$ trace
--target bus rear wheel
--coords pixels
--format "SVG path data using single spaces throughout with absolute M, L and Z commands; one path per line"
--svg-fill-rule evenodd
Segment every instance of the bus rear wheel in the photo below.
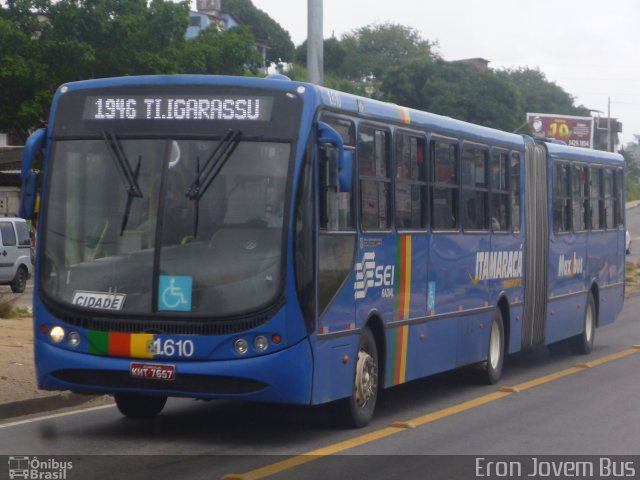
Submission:
M 589 354 L 593 348 L 596 324 L 596 315 L 595 302 L 592 294 L 590 291 L 587 295 L 587 301 L 585 307 L 585 311 L 582 334 L 576 336 L 571 339 L 571 346 L 574 353 L 584 355 Z
M 486 362 L 482 366 L 479 379 L 483 384 L 494 384 L 498 382 L 502 374 L 504 359 L 505 346 L 504 329 L 502 314 L 499 308 L 495 308 L 494 311 L 489 334 L 489 340 L 487 358 Z
M 150 396 L 135 394 L 115 393 L 114 397 L 117 408 L 122 414 L 130 418 L 153 418 L 161 412 L 165 405 L 167 400 L 167 396 Z
M 354 389 L 352 395 L 335 403 L 335 413 L 342 424 L 351 428 L 360 428 L 366 426 L 370 421 L 374 413 L 378 392 L 379 381 L 378 374 L 378 356 L 376 344 L 373 334 L 369 328 L 365 328 L 362 332 L 360 339 L 355 369 Z

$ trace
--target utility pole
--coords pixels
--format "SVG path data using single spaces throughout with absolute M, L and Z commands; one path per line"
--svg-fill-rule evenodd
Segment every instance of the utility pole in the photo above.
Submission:
M 607 114 L 608 118 L 607 131 L 607 151 L 612 152 L 613 150 L 612 140 L 611 121 L 611 100 L 609 96 L 608 98 L 608 110 Z
M 307 59 L 308 81 L 318 85 L 323 85 L 323 0 L 308 0 L 308 27 L 307 50 Z

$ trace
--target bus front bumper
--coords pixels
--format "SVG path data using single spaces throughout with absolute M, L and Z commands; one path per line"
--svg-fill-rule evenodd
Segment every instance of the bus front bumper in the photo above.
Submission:
M 257 357 L 220 361 L 160 361 L 98 356 L 65 350 L 54 346 L 36 337 L 34 341 L 38 387 L 45 390 L 69 390 L 80 393 L 133 393 L 209 399 L 224 398 L 283 403 L 306 404 L 311 403 L 313 361 L 308 338 L 282 351 Z M 159 380 L 132 376 L 132 368 L 142 365 L 158 369 L 173 370 L 173 380 Z

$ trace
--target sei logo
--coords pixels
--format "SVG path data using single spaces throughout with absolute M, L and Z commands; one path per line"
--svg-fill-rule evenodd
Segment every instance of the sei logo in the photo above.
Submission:
M 393 297 L 393 291 L 395 272 L 395 265 L 376 265 L 375 258 L 375 252 L 364 252 L 363 261 L 356 264 L 356 279 L 354 287 L 355 289 L 355 299 L 361 299 L 366 297 L 369 288 L 388 287 L 382 289 L 381 297 L 386 298 Z

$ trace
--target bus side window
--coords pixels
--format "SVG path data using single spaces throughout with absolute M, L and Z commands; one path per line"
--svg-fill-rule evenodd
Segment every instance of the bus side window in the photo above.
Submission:
M 574 164 L 572 175 L 572 197 L 573 207 L 572 211 L 573 223 L 573 228 L 574 232 L 585 232 L 588 228 L 588 215 L 589 207 L 588 184 L 588 171 L 585 165 L 578 165 Z
M 590 225 L 592 230 L 600 230 L 604 228 L 603 208 L 602 187 L 602 168 L 592 167 L 590 173 Z
M 513 232 L 520 232 L 520 211 L 521 201 L 520 197 L 521 193 L 520 186 L 520 155 L 517 153 L 513 153 L 511 157 L 511 165 L 510 170 L 511 182 L 511 221 Z
M 614 185 L 613 171 L 606 167 L 603 171 L 603 185 L 604 207 L 604 225 L 607 230 L 617 228 L 617 226 L 614 222 L 614 197 L 613 195 Z
M 320 198 L 320 228 L 329 231 L 344 231 L 353 229 L 353 207 L 352 188 L 346 191 L 341 191 L 340 187 L 338 150 L 332 146 L 326 145 L 322 145 L 319 149 L 319 176 Z M 345 148 L 345 160 L 352 161 L 353 156 L 351 150 Z
M 360 194 L 361 224 L 363 230 L 386 230 L 391 227 L 390 204 L 391 184 L 389 162 L 389 135 L 387 131 L 365 126 L 360 128 L 358 139 Z
M 622 169 L 618 169 L 615 171 L 614 194 L 614 225 L 618 228 L 622 228 L 624 225 L 624 210 L 625 206 L 624 197 L 624 173 Z
M 453 143 L 436 140 L 431 142 L 431 153 L 433 178 L 431 192 L 432 218 L 432 225 L 434 230 L 457 230 L 459 225 L 458 218 L 458 212 L 459 194 L 457 161 L 458 157 L 458 146 Z
M 419 229 L 426 228 L 427 222 L 426 209 L 426 188 L 427 182 L 424 140 L 412 135 L 401 133 L 396 136 L 396 156 L 395 191 L 395 221 L 398 229 Z
M 491 159 L 491 217 L 492 228 L 494 232 L 507 232 L 509 229 L 509 217 L 508 213 L 510 200 L 509 196 L 510 184 L 510 177 L 508 173 L 509 163 L 509 158 L 507 152 L 493 151 Z
M 553 169 L 553 219 L 554 233 L 565 233 L 570 232 L 572 227 L 571 216 L 572 211 L 571 192 L 571 187 L 570 164 L 565 162 L 555 162 Z
M 489 213 L 488 194 L 489 190 L 488 173 L 488 152 L 485 148 L 469 145 L 464 145 L 462 155 L 462 170 L 461 174 L 462 184 L 462 202 L 461 207 L 462 223 L 463 229 L 473 231 L 484 230 L 488 230 L 489 222 Z

